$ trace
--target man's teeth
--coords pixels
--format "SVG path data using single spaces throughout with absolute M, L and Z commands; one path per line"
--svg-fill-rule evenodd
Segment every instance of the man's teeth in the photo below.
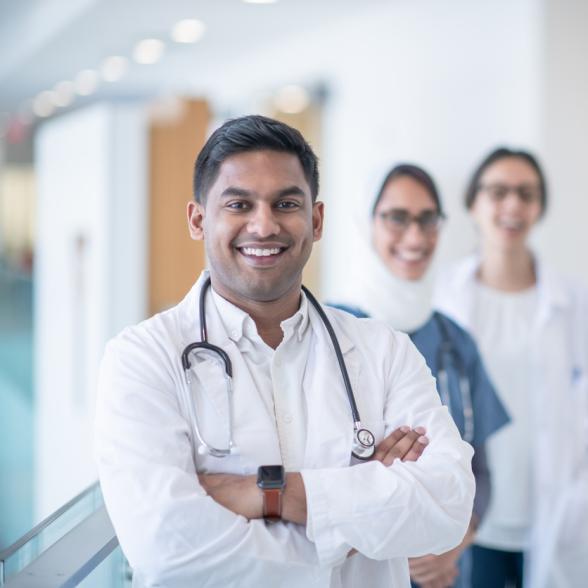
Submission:
M 281 252 L 281 248 L 269 248 L 260 249 L 262 248 L 257 248 L 243 247 L 242 250 L 244 254 L 248 255 L 259 256 L 265 256 L 275 255 Z

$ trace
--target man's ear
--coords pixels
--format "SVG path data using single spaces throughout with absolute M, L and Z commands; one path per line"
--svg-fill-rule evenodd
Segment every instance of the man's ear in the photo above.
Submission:
M 317 241 L 321 239 L 322 235 L 324 219 L 324 203 L 319 201 L 313 204 L 312 218 L 313 224 L 313 240 Z
M 205 213 L 205 209 L 203 205 L 194 201 L 190 201 L 187 205 L 187 216 L 190 235 L 193 240 L 204 240 L 204 229 L 203 224 Z

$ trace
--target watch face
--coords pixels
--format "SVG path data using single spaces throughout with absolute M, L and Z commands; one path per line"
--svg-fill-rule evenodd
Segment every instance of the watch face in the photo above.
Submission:
M 374 445 L 375 441 L 373 434 L 369 430 L 365 429 L 360 429 L 357 434 L 357 438 L 362 445 L 366 447 L 370 447 Z
M 262 488 L 270 489 L 273 488 L 283 488 L 285 481 L 285 473 L 282 465 L 271 465 L 269 466 L 259 466 L 258 473 L 257 484 Z

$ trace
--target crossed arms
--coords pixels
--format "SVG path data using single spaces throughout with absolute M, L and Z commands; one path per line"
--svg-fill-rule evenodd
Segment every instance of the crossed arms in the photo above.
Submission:
M 256 483 L 256 476 L 252 475 L 247 476 L 230 474 L 207 474 L 198 476 L 199 482 L 206 491 L 215 501 L 229 510 L 250 520 L 263 518 L 263 505 L 262 494 Z M 406 426 L 398 428 L 382 441 L 378 445 L 372 460 L 380 462 L 387 466 L 391 465 L 396 458 L 404 461 L 416 461 L 422 454 L 428 442 L 425 429 L 417 426 L 414 430 Z M 289 472 L 286 476 L 286 487 L 283 493 L 282 520 L 303 525 L 307 523 L 307 511 L 306 496 L 303 479 L 299 472 Z
M 380 444 L 375 460 L 352 467 L 325 462 L 288 477 L 282 524 L 265 525 L 261 518 L 261 495 L 252 476 L 204 476 L 197 481 L 190 429 L 176 392 L 183 384 L 181 371 L 170 374 L 159 346 L 149 350 L 153 357 L 149 362 L 142 360 L 144 342 L 135 343 L 136 332 L 131 332 L 124 341 L 109 346 L 102 365 L 97 409 L 96 452 L 104 496 L 112 522 L 129 561 L 146 585 L 190 586 L 204 578 L 219 585 L 228 585 L 236 578 L 247 577 L 251 585 L 268 578 L 283 578 L 287 570 L 300 586 L 344 562 L 352 547 L 370 559 L 381 560 L 446 551 L 458 543 L 467 528 L 474 488 L 470 467 L 471 449 L 462 443 L 447 411 L 441 407 L 425 364 L 412 348 L 401 341 L 385 384 L 395 391 L 386 401 L 382 420 L 392 430 L 404 421 L 424 426 L 432 441 L 416 462 L 392 453 Z M 322 455 L 319 451 L 312 457 L 317 461 Z
M 227 509 L 248 519 L 259 519 L 263 517 L 263 503 L 261 491 L 256 487 L 256 476 L 245 476 L 229 474 L 198 475 L 200 484 L 215 501 Z M 455 548 L 441 555 L 430 555 L 410 559 L 410 571 L 412 580 L 420 583 L 422 588 L 443 588 L 452 586 L 458 574 L 457 562 L 462 552 L 473 540 L 476 520 L 474 515 L 463 541 Z M 387 466 L 392 464 L 396 458 L 402 461 L 417 461 L 425 449 L 428 442 L 425 429 L 419 426 L 413 430 L 406 426 L 395 430 L 378 445 L 372 459 L 380 462 Z M 282 520 L 305 525 L 307 520 L 306 497 L 302 475 L 297 472 L 289 472 L 286 476 L 287 482 L 283 497 Z M 357 551 L 353 549 L 347 555 L 351 556 Z

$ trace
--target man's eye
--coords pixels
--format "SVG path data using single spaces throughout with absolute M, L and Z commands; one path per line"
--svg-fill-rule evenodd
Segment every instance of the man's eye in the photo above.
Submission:
M 244 201 L 232 201 L 228 203 L 227 203 L 226 207 L 232 210 L 245 210 L 249 208 L 249 203 L 248 203 Z
M 295 201 L 289 201 L 285 200 L 287 201 L 281 201 L 276 204 L 277 208 L 282 209 L 295 209 L 300 207 L 299 203 Z

